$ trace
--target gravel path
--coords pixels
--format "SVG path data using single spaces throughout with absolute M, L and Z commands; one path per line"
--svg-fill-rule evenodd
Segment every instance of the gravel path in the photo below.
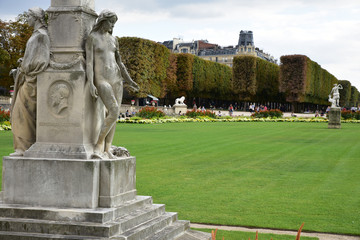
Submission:
M 291 235 L 295 236 L 297 235 L 297 231 L 282 230 L 262 229 L 251 228 L 241 227 L 232 226 L 214 225 L 201 224 L 191 223 L 190 228 L 216 229 L 230 231 L 254 232 L 254 234 L 257 230 L 259 233 L 268 233 L 282 235 Z M 311 233 L 303 232 L 302 231 L 301 236 L 313 237 L 317 237 L 320 240 L 360 240 L 360 236 L 350 236 L 333 234 L 321 233 Z

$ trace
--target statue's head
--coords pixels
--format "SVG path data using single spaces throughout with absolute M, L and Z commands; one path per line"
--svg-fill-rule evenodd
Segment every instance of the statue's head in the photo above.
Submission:
M 32 17 L 35 21 L 39 21 L 42 25 L 46 26 L 45 21 L 45 11 L 42 9 L 38 7 L 35 7 L 30 9 L 29 8 L 28 13 L 29 17 Z M 31 23 L 28 24 L 32 25 Z
M 113 27 L 115 23 L 118 19 L 116 13 L 109 10 L 103 10 L 99 15 L 96 23 L 94 26 L 93 30 L 97 30 L 103 27 L 109 28 L 109 32 L 112 33 Z

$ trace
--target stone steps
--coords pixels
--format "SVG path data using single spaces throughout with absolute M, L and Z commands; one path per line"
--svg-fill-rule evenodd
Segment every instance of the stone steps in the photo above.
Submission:
M 68 208 L 57 208 L 31 207 L 23 205 L 12 205 L 0 204 L 0 218 L 15 218 L 34 219 L 54 221 L 61 221 L 84 222 L 104 223 L 115 220 L 128 214 L 138 209 L 148 206 L 152 205 L 152 198 L 148 196 L 137 196 L 135 200 L 124 203 L 123 205 L 117 208 L 104 208 L 90 209 Z
M 135 200 L 127 202 L 116 208 L 103 208 L 93 209 L 71 208 L 51 208 L 35 207 L 20 205 L 12 205 L 0 203 L 0 240 L 29 240 L 60 239 L 77 240 L 79 239 L 118 240 L 200 240 L 210 239 L 209 235 L 196 238 L 189 234 L 189 221 L 182 221 L 177 219 L 177 213 L 165 212 L 165 205 L 161 204 L 153 204 L 151 197 L 145 196 L 137 196 Z
M 211 240 L 211 235 L 212 234 L 198 231 L 195 231 L 190 229 L 185 232 L 185 233 L 178 237 L 172 240 Z
M 57 234 L 68 235 L 93 236 L 96 237 L 111 237 L 115 235 L 120 234 L 141 224 L 163 215 L 165 212 L 165 206 L 162 204 L 154 204 L 136 210 L 127 215 L 110 222 L 104 223 L 82 222 L 54 221 L 34 219 L 14 218 L 0 218 L 0 231 L 26 232 L 35 233 Z
M 139 225 L 111 239 L 122 240 L 136 240 L 145 239 L 148 237 L 170 225 L 177 220 L 177 213 L 175 213 L 165 212 L 165 213 L 158 217 L 149 221 Z
M 178 220 L 172 224 L 164 228 L 158 232 L 154 235 L 150 237 L 146 238 L 146 240 L 164 240 L 173 239 L 178 236 L 181 235 L 190 228 L 190 221 Z
M 84 236 L 59 235 L 47 234 L 30 233 L 16 232 L 4 232 L 0 231 L 0 240 L 56 240 L 60 239 L 73 240 L 93 240 L 91 239 L 98 240 L 104 240 L 108 238 L 103 238 Z

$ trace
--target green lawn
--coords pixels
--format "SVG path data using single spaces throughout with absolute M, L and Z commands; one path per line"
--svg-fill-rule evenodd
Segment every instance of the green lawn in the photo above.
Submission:
M 249 232 L 229 231 L 218 230 L 216 234 L 216 239 L 218 240 L 222 240 L 224 236 L 224 240 L 249 240 L 247 239 L 255 240 L 256 234 L 257 233 Z M 259 233 L 258 236 L 258 240 L 272 240 L 270 239 L 279 240 L 295 240 L 297 236 L 283 235 L 269 234 L 265 234 Z M 317 240 L 320 238 L 314 237 L 301 237 L 301 240 Z M 208 229 L 193 229 L 211 233 L 212 230 Z
M 133 156 L 137 156 L 137 185 L 138 195 L 152 195 L 155 203 L 165 203 L 167 211 L 175 211 L 179 213 L 179 218 L 194 222 L 297 230 L 302 222 L 306 222 L 303 230 L 312 231 L 353 234 L 360 235 L 360 124 L 342 124 L 342 130 L 327 129 L 327 123 L 174 123 L 145 125 L 137 124 L 119 124 L 113 144 L 127 147 Z M 0 132 L 0 153 L 6 156 L 11 150 L 11 132 Z

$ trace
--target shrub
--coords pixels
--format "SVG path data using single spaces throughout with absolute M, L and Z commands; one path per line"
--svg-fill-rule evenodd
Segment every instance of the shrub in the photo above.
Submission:
M 9 121 L 10 119 L 10 111 L 0 110 L 0 122 L 2 122 Z
M 354 112 L 353 112 L 350 110 L 342 110 L 341 112 L 341 116 L 344 120 L 353 119 L 360 120 L 360 111 Z
M 283 115 L 282 111 L 281 111 L 277 109 L 273 109 L 269 110 L 264 110 L 257 112 L 254 113 L 250 116 L 257 118 L 265 118 L 269 117 L 274 118 L 281 118 Z
M 342 110 L 341 113 L 341 117 L 346 120 L 349 119 L 353 118 L 352 117 L 352 111 L 348 110 Z
M 204 111 L 198 110 L 192 109 L 194 110 L 188 111 L 187 111 L 185 115 L 188 117 L 193 118 L 201 117 L 205 117 L 216 118 L 216 114 L 213 112 L 209 110 Z
M 144 106 L 137 114 L 136 112 L 136 116 L 147 119 L 158 118 L 164 117 L 165 115 L 165 113 L 160 110 L 156 110 L 158 109 L 155 107 Z

